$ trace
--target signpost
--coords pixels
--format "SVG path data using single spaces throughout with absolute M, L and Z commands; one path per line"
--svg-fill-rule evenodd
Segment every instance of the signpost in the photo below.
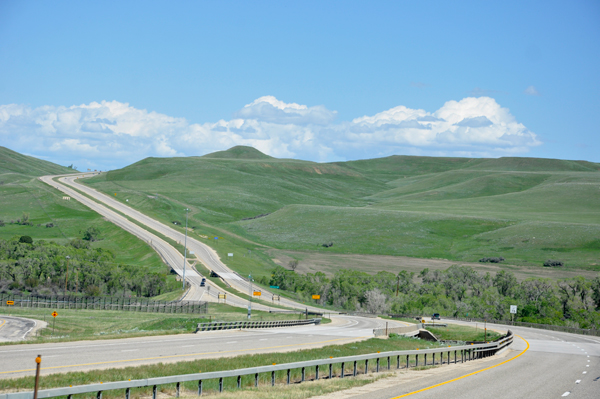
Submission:
M 273 303 L 276 299 L 279 303 L 280 301 L 280 295 L 273 295 L 272 298 Z
M 59 314 L 55 311 L 53 311 L 51 315 L 53 316 L 53 328 L 52 335 L 53 335 L 55 327 L 55 320 L 58 315 Z
M 233 257 L 233 253 L 228 253 L 228 257 Z
M 314 294 L 313 296 L 312 294 L 312 299 L 317 300 L 321 299 L 320 298 L 320 295 L 316 294 Z
M 10 306 L 14 305 L 14 301 L 10 300 L 7 300 L 6 303 L 9 307 Z
M 219 293 L 218 294 L 218 300 L 223 299 L 224 301 L 225 304 L 226 302 L 227 295 L 224 292 L 223 294 Z
M 513 321 L 513 315 L 517 313 L 517 305 L 510 305 L 511 320 L 511 324 Z
M 253 296 L 259 296 L 260 298 L 261 294 L 261 291 L 253 291 Z
M 270 286 L 270 288 L 277 289 L 279 289 L 279 286 L 272 286 L 274 285 Z

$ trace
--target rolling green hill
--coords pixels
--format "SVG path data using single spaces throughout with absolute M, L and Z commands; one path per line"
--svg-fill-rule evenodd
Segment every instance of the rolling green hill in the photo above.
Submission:
M 92 225 L 100 230 L 100 241 L 92 242 L 91 247 L 109 249 L 116 255 L 115 262 L 119 264 L 127 264 L 166 274 L 167 269 L 159 256 L 144 242 L 111 223 L 106 221 L 99 215 L 73 200 L 69 201 L 63 200 L 63 193 L 39 181 L 36 177 L 51 174 L 62 174 L 75 172 L 71 169 L 31 157 L 22 155 L 0 146 L 0 220 L 0 239 L 6 240 L 24 235 L 31 236 L 34 241 L 43 240 L 66 243 L 73 239 L 82 237 L 82 232 Z M 23 214 L 28 214 L 30 224 L 22 224 Z
M 268 248 L 325 253 L 388 255 L 473 261 L 489 256 L 504 256 L 509 264 L 541 267 L 546 258 L 566 261 L 566 269 L 600 270 L 600 202 L 600 165 L 591 162 L 528 158 L 475 159 L 398 156 L 359 161 L 324 163 L 272 158 L 248 147 L 235 147 L 229 150 L 198 157 L 180 158 L 149 158 L 124 168 L 85 180 L 88 184 L 117 198 L 165 222 L 183 221 L 185 207 L 191 208 L 190 223 L 199 237 L 218 235 L 227 240 L 207 240 L 219 253 L 241 272 L 251 271 L 267 275 L 273 262 L 262 249 Z M 255 254 L 259 259 L 239 258 L 229 261 L 226 252 Z M 334 246 L 322 247 L 331 241 Z

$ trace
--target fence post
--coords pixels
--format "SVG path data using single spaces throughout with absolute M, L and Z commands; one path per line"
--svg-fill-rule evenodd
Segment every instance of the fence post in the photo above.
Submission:
M 369 370 L 368 369 L 368 359 L 366 359 L 365 362 L 365 374 L 368 374 Z
M 237 378 L 237 388 L 240 389 L 241 387 L 241 376 L 240 374 Z
M 406 355 L 406 360 L 407 370 L 409 367 L 409 355 Z
M 179 398 L 180 394 L 180 382 L 177 382 L 176 385 L 176 397 Z

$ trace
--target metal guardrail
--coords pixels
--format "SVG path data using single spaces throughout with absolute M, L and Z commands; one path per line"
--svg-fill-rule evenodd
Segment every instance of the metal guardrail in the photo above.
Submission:
M 220 322 L 199 323 L 196 332 L 205 331 L 214 331 L 220 330 L 241 329 L 265 328 L 286 327 L 313 324 L 317 325 L 321 323 L 321 318 L 311 318 L 313 319 L 295 320 L 271 321 L 242 321 Z
M 176 396 L 179 397 L 181 382 L 198 381 L 198 394 L 202 395 L 203 381 L 215 379 L 219 379 L 219 391 L 223 392 L 223 378 L 237 377 L 237 387 L 241 388 L 241 376 L 254 375 L 255 386 L 258 387 L 259 373 L 271 373 L 271 386 L 275 385 L 275 372 L 287 370 L 287 384 L 291 383 L 291 369 L 302 369 L 301 383 L 305 381 L 305 373 L 307 368 L 315 367 L 315 379 L 319 379 L 320 366 L 329 366 L 329 378 L 333 377 L 333 364 L 341 364 L 340 379 L 347 376 L 345 365 L 352 365 L 351 376 L 356 376 L 358 372 L 358 362 L 365 361 L 364 374 L 370 373 L 369 360 L 376 360 L 375 372 L 380 372 L 380 359 L 387 359 L 387 370 L 391 369 L 391 359 L 396 358 L 396 368 L 401 369 L 401 360 L 406 359 L 406 368 L 412 367 L 448 364 L 452 363 L 452 352 L 454 352 L 454 363 L 458 363 L 460 354 L 460 363 L 490 356 L 509 345 L 513 342 L 513 333 L 509 330 L 506 336 L 495 342 L 483 344 L 464 345 L 446 348 L 381 352 L 368 354 L 272 365 L 231 370 L 151 378 L 131 381 L 122 381 L 43 390 L 39 391 L 37 397 L 41 399 L 66 396 L 70 399 L 75 394 L 95 393 L 98 399 L 102 399 L 102 391 L 125 389 L 126 399 L 130 398 L 131 388 L 152 387 L 152 398 L 157 399 L 157 386 L 176 383 Z M 0 394 L 0 399 L 33 399 L 33 392 L 17 392 L 13 393 Z M 411 367 L 410 356 L 414 356 L 415 364 Z M 423 363 L 419 364 L 419 355 L 423 355 Z M 427 354 L 432 355 L 430 364 L 427 360 Z M 436 354 L 441 355 L 436 363 Z M 446 358 L 444 363 L 444 353 Z

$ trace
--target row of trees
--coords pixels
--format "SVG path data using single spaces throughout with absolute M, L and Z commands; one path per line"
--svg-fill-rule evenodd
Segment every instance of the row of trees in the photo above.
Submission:
M 313 294 L 321 294 L 321 303 L 348 310 L 360 310 L 374 313 L 425 314 L 440 313 L 457 317 L 476 317 L 492 319 L 510 319 L 510 305 L 518 305 L 517 319 L 526 322 L 565 325 L 584 328 L 600 328 L 600 276 L 590 280 L 580 277 L 553 281 L 541 278 L 530 278 L 519 282 L 512 272 L 503 270 L 493 275 L 489 273 L 481 274 L 471 267 L 454 265 L 444 271 L 424 269 L 418 274 L 402 271 L 396 275 L 385 271 L 372 275 L 354 270 L 339 270 L 330 278 L 320 272 L 303 275 L 279 266 L 273 270 L 271 279 L 264 279 L 263 283 L 278 286 L 282 289 L 294 292 L 301 297 L 308 299 Z
M 109 250 L 91 247 L 89 241 L 76 239 L 65 245 L 52 242 L 25 240 L 16 237 L 10 240 L 0 240 L 0 292 L 20 292 L 27 291 L 34 294 L 51 295 L 65 292 L 93 296 L 104 295 L 141 296 L 152 297 L 169 290 L 165 273 L 150 272 L 143 268 L 115 263 L 115 255 Z

